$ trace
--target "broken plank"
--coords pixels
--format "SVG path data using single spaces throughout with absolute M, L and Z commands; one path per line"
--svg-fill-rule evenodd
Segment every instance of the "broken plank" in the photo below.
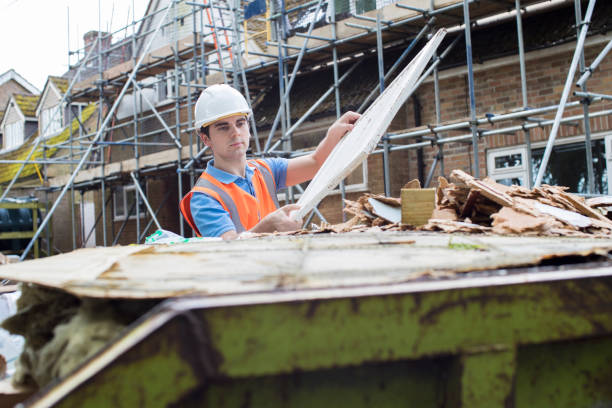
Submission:
M 599 197 L 595 197 L 587 199 L 586 200 L 585 202 L 589 207 L 594 208 L 601 207 L 612 206 L 612 196 L 603 196 Z
M 463 183 L 472 189 L 477 190 L 484 196 L 493 201 L 503 206 L 511 207 L 513 203 L 512 197 L 504 192 L 497 189 L 491 184 L 485 183 L 476 179 L 470 175 L 460 170 L 457 169 L 452 171 L 451 178 L 454 182 L 456 180 Z
M 594 209 L 590 207 L 573 195 L 565 192 L 559 192 L 559 195 L 564 198 L 568 201 L 581 213 L 589 217 L 597 219 L 607 225 L 612 229 L 612 221 L 605 217 L 601 213 Z

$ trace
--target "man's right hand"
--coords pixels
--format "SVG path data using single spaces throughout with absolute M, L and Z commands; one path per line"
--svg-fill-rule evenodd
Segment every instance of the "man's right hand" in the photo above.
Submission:
M 295 220 L 291 217 L 291 213 L 300 209 L 300 206 L 294 204 L 290 204 L 282 207 L 264 217 L 257 225 L 250 230 L 252 232 L 282 232 L 299 230 L 302 225 L 302 220 Z
M 258 233 L 267 233 L 291 231 L 295 231 L 301 229 L 302 223 L 302 219 L 296 220 L 291 217 L 292 213 L 299 210 L 300 206 L 294 204 L 290 204 L 280 208 L 264 217 L 260 222 L 253 227 L 249 232 Z M 238 238 L 239 234 L 237 234 L 235 230 L 224 232 L 221 236 L 224 240 L 232 240 Z

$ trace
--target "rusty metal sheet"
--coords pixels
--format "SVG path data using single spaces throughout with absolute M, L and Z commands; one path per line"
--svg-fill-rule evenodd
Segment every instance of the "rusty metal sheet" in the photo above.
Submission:
M 213 242 L 150 246 L 138 245 L 75 250 L 70 253 L 0 267 L 0 277 L 62 289 L 78 296 L 102 298 L 161 298 L 188 295 L 224 295 L 319 289 L 342 289 L 407 283 L 444 277 L 445 286 L 453 285 L 464 272 L 535 265 L 546 259 L 564 256 L 586 256 L 592 254 L 606 254 L 612 250 L 612 239 L 555 238 L 456 235 L 418 232 L 371 232 L 365 233 L 272 237 L 224 242 Z

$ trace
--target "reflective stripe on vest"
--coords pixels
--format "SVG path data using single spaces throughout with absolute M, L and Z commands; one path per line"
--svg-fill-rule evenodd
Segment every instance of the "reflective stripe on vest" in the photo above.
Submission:
M 226 207 L 236 228 L 236 232 L 239 233 L 246 231 L 246 228 L 241 224 L 239 213 L 234 201 L 227 192 L 218 186 L 207 180 L 201 177 L 200 177 L 194 186 L 200 187 L 207 188 L 213 191 L 219 195 Z
M 267 167 L 262 165 L 255 161 L 249 161 L 249 164 L 253 164 L 259 171 L 262 175 L 264 179 L 268 192 L 274 203 L 277 209 L 279 205 L 277 198 L 276 191 L 276 185 L 273 177 Z

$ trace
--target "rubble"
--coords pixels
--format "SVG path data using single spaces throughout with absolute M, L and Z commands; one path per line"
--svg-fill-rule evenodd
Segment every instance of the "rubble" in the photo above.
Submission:
M 469 217 L 474 223 L 492 228 L 492 232 L 498 234 L 542 235 L 555 236 L 609 236 L 612 230 L 612 221 L 606 217 L 598 210 L 588 205 L 582 197 L 567 192 L 567 187 L 544 185 L 530 189 L 520 186 L 505 186 L 487 178 L 479 180 L 460 170 L 455 170 L 450 175 L 451 183 L 441 177 L 439 184 L 437 206 L 444 208 L 453 208 L 458 215 L 458 222 L 464 217 Z
M 544 185 L 531 189 L 520 186 L 505 186 L 487 178 L 480 180 L 460 170 L 454 170 L 450 176 L 450 182 L 441 176 L 438 180 L 435 208 L 427 224 L 419 227 L 390 222 L 377 214 L 372 205 L 372 199 L 393 207 L 401 207 L 401 199 L 372 194 L 365 194 L 355 201 L 345 200 L 345 212 L 354 217 L 344 223 L 335 225 L 325 224 L 320 227 L 317 232 L 334 232 L 363 231 L 375 227 L 385 230 L 416 230 L 471 233 L 491 233 L 503 235 L 566 236 L 579 237 L 609 237 L 612 232 L 612 220 L 606 217 L 607 206 L 612 206 L 612 197 L 599 197 L 587 200 L 568 191 L 568 187 Z M 414 180 L 405 185 L 411 188 L 420 188 L 418 181 Z
M 401 230 L 412 229 L 412 226 L 402 226 L 399 222 L 393 223 L 378 215 L 374 209 L 372 202 L 374 200 L 393 208 L 401 209 L 401 202 L 400 198 L 387 197 L 382 195 L 366 193 L 360 197 L 357 201 L 344 200 L 345 205 L 344 212 L 354 217 L 345 223 L 346 227 L 342 229 L 342 232 L 361 230 L 366 230 L 372 227 L 380 227 L 384 230 Z

